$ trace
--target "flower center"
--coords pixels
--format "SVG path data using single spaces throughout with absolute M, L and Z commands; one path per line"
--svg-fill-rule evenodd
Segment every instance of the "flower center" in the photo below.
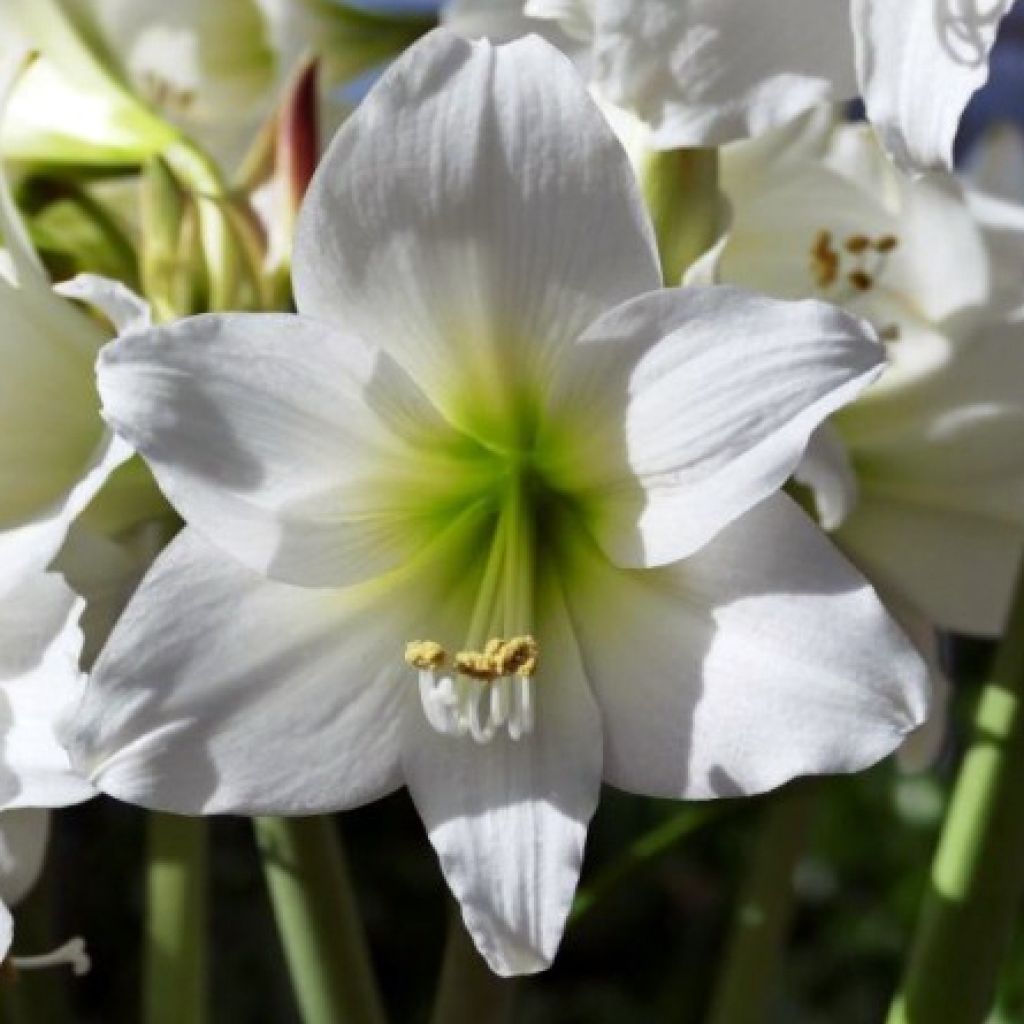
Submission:
M 421 701 L 427 722 L 439 733 L 456 737 L 469 736 L 478 743 L 489 743 L 503 728 L 514 741 L 533 732 L 535 713 L 533 682 L 539 659 L 539 647 L 531 632 L 536 542 L 526 474 L 516 468 L 501 491 L 492 539 L 463 647 L 450 659 L 442 644 L 432 640 L 413 640 L 406 645 L 405 662 L 417 671 Z
M 815 237 L 810 250 L 810 272 L 817 288 L 828 293 L 829 301 L 839 304 L 873 290 L 883 275 L 890 255 L 899 245 L 898 237 L 890 234 L 874 237 L 863 234 L 854 234 L 837 241 L 829 229 L 821 229 Z M 882 341 L 896 341 L 899 336 L 898 324 L 887 324 L 878 328 Z

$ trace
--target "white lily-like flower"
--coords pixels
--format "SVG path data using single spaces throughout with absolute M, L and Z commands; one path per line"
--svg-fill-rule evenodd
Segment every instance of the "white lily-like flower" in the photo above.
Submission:
M 147 458 L 162 488 L 188 524 L 143 582 L 97 663 L 69 738 L 75 762 L 104 790 L 124 800 L 176 811 L 304 814 L 356 806 L 408 784 L 477 947 L 499 974 L 531 973 L 550 963 L 564 927 L 602 778 L 629 791 L 690 799 L 759 792 L 803 773 L 857 770 L 887 755 L 926 714 L 924 667 L 867 585 L 787 497 L 778 494 L 817 424 L 879 375 L 882 352 L 865 324 L 823 303 L 778 303 L 735 289 L 662 290 L 653 234 L 626 157 L 568 60 L 538 38 L 496 48 L 438 31 L 407 51 L 340 130 L 315 176 L 300 218 L 293 272 L 299 315 L 205 315 L 120 339 L 101 354 L 99 378 L 107 420 Z
M 784 130 L 781 137 L 725 147 L 721 181 L 734 210 L 731 233 L 718 258 L 717 279 L 791 299 L 820 296 L 872 321 L 888 344 L 890 367 L 877 383 L 818 432 L 797 475 L 816 495 L 820 518 L 846 552 L 882 586 L 942 628 L 995 636 L 1002 630 L 1024 542 L 1024 453 L 1019 442 L 1024 419 L 1024 282 L 1024 210 L 1008 201 L 968 191 L 952 178 L 936 176 L 912 182 L 895 172 L 864 125 L 817 131 L 810 123 Z
M 18 64 L 23 54 L 46 43 L 52 56 L 39 58 L 20 77 L 5 110 L 3 139 L 0 148 L 5 158 L 17 160 L 103 164 L 135 163 L 160 152 L 176 140 L 177 130 L 152 115 L 112 77 L 86 46 L 70 30 L 66 11 L 59 0 L 8 0 L 0 6 L 0 60 L 5 66 Z
M 606 99 L 635 113 L 651 127 L 654 144 L 661 149 L 719 144 L 763 132 L 823 102 L 863 97 L 868 115 L 894 159 L 904 168 L 949 168 L 955 131 L 967 101 L 988 75 L 988 58 L 1000 22 L 1013 0 L 657 0 L 526 0 L 525 13 L 558 20 L 566 30 L 590 46 L 589 73 Z

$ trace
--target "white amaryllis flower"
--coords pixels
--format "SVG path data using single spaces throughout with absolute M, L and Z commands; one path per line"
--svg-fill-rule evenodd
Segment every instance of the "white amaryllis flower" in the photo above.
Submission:
M 558 20 L 568 32 L 589 43 L 591 76 L 605 98 L 638 114 L 653 130 L 653 143 L 660 149 L 717 144 L 766 131 L 822 102 L 863 96 L 867 113 L 889 151 L 904 168 L 950 167 L 953 138 L 966 102 L 988 75 L 988 56 L 1001 20 L 1013 0 L 780 0 L 526 0 L 525 13 Z
M 944 629 L 995 635 L 1002 630 L 1024 544 L 1024 321 L 1024 210 L 1010 202 L 968 191 L 949 176 L 910 181 L 892 169 L 870 131 L 861 125 L 819 130 L 809 121 L 772 138 L 725 147 L 721 181 L 733 208 L 732 230 L 718 260 L 718 279 L 790 299 L 817 297 L 834 302 L 873 322 L 888 345 L 890 368 L 856 402 L 835 414 L 815 438 L 797 476 L 815 492 L 821 520 L 842 547 L 879 585 Z
M 864 324 L 822 303 L 777 303 L 734 289 L 662 290 L 653 234 L 626 157 L 568 61 L 538 38 L 496 48 L 437 32 L 406 52 L 340 131 L 316 174 L 300 218 L 294 269 L 298 315 L 211 315 L 123 338 L 101 354 L 99 377 L 106 418 L 143 453 L 187 525 L 144 581 L 96 665 L 70 738 L 75 761 L 104 790 L 130 802 L 185 812 L 308 813 L 356 806 L 408 784 L 477 947 L 500 974 L 532 972 L 550 963 L 564 926 L 601 780 L 640 793 L 695 799 L 762 791 L 801 773 L 857 770 L 888 754 L 925 714 L 924 668 L 867 585 L 778 488 L 795 466 L 813 427 L 878 376 L 881 350 Z

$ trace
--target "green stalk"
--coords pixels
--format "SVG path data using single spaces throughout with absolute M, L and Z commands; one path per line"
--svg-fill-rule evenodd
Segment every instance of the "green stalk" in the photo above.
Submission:
M 724 222 L 723 203 L 718 184 L 718 153 L 714 148 L 689 148 L 652 153 L 647 159 L 642 172 L 643 191 L 655 229 L 664 282 L 669 288 L 680 285 L 685 273 L 696 260 L 713 246 L 720 236 Z
M 516 988 L 516 981 L 501 978 L 492 973 L 475 948 L 463 924 L 458 908 L 453 905 L 449 917 L 448 935 L 431 1024 L 502 1024 L 509 1020 Z
M 305 1024 L 383 1024 L 385 1017 L 373 973 L 355 897 L 335 823 L 329 816 L 298 818 L 255 818 L 254 828 L 280 936 L 284 949 L 295 994 Z
M 187 187 L 193 196 L 198 218 L 200 242 L 204 258 L 209 290 L 208 303 L 210 311 L 232 310 L 235 304 L 240 269 L 238 246 L 225 208 L 229 200 L 227 187 L 214 162 L 191 142 L 181 139 L 165 149 L 161 155 L 179 181 Z
M 206 820 L 154 812 L 148 818 L 147 906 L 143 1021 L 147 1024 L 203 1024 L 207 1019 L 207 947 L 206 924 L 207 870 L 207 825 Z
M 806 848 L 820 784 L 812 780 L 804 780 L 790 785 L 773 796 L 764 811 L 752 860 L 741 890 L 709 1017 L 709 1024 L 760 1024 L 767 1019 L 770 1002 L 774 994 L 794 908 L 793 875 L 797 863 Z
M 974 715 L 971 740 L 954 789 L 933 864 L 905 974 L 888 1017 L 889 1024 L 980 1024 L 993 1004 L 996 982 L 1017 922 L 1024 883 L 1024 712 L 1024 577 L 1022 573 L 1004 639 Z

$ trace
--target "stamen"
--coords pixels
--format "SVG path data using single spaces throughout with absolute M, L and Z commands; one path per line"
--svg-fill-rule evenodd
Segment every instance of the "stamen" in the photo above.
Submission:
M 890 234 L 874 237 L 861 233 L 847 236 L 842 242 L 842 252 L 836 249 L 831 232 L 823 228 L 816 234 L 810 250 L 811 275 L 817 287 L 822 290 L 828 290 L 842 278 L 853 291 L 846 295 L 829 295 L 832 301 L 841 302 L 856 292 L 864 293 L 871 290 L 885 271 L 888 255 L 896 249 L 899 243 L 898 238 Z
M 66 965 L 71 967 L 74 974 L 80 976 L 88 973 L 91 967 L 91 961 L 88 955 L 84 939 L 76 936 L 61 946 L 48 953 L 32 956 L 10 956 L 6 962 L 16 971 L 41 969 Z
M 420 669 L 435 669 L 443 666 L 446 660 L 446 652 L 441 645 L 433 641 L 421 641 L 417 640 L 407 643 L 404 657 L 407 664 Z
M 405 660 L 418 670 L 418 686 L 425 717 L 433 729 L 444 735 L 462 736 L 468 734 L 478 743 L 485 744 L 491 741 L 502 727 L 506 728 L 511 739 L 516 740 L 534 731 L 533 677 L 539 662 L 539 647 L 531 635 L 508 638 L 492 637 L 485 643 L 483 651 L 460 651 L 453 658 L 453 674 L 437 674 L 446 660 L 442 646 L 432 641 L 414 641 L 407 644 Z

